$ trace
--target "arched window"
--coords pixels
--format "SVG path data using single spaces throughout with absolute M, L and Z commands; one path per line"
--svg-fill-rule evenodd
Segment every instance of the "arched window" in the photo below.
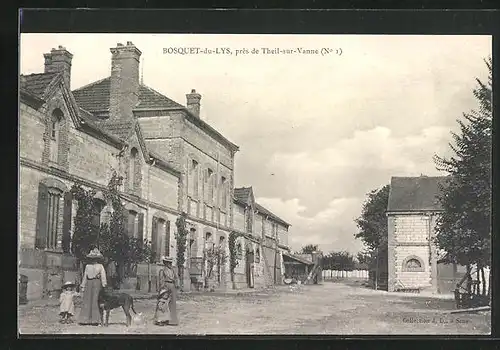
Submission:
M 199 186 L 198 179 L 199 175 L 198 174 L 198 162 L 194 160 L 192 160 L 190 172 L 191 174 L 191 184 L 192 182 L 191 192 L 194 198 L 198 198 L 198 190 Z
M 227 199 L 228 195 L 227 186 L 227 181 L 225 177 L 223 175 L 221 178 L 221 187 L 220 185 L 221 199 L 220 208 L 224 210 L 224 212 L 227 208 Z
M 129 172 L 128 176 L 129 184 L 129 188 L 131 191 L 135 190 L 137 183 L 137 173 L 139 169 L 138 168 L 138 151 L 136 148 L 132 148 L 130 153 L 129 166 Z
M 258 248 L 256 248 L 255 257 L 255 262 L 258 263 L 260 262 L 260 249 Z
M 224 236 L 220 236 L 219 241 L 219 246 L 223 247 L 225 243 L 225 238 Z
M 213 185 L 213 170 L 209 169 L 207 169 L 205 173 L 205 185 L 204 183 L 205 191 L 205 200 L 210 203 L 213 201 L 214 186 Z
M 63 118 L 63 114 L 61 110 L 57 108 L 52 112 L 51 117 L 49 123 L 49 129 L 50 151 L 50 160 L 55 163 L 58 163 L 59 157 L 59 150 L 60 132 L 61 122 Z
M 408 256 L 403 262 L 403 271 L 412 272 L 423 272 L 424 270 L 424 265 L 422 259 L 416 256 Z

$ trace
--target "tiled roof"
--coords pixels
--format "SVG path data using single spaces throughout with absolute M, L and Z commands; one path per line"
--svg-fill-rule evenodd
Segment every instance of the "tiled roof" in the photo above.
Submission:
M 82 87 L 72 92 L 78 105 L 83 108 L 91 112 L 97 111 L 108 110 L 109 108 L 110 84 L 110 77 L 109 77 L 90 84 Z
M 36 96 L 41 98 L 44 94 L 46 90 L 49 85 L 59 73 L 35 73 L 37 74 L 23 75 L 20 76 L 20 87 L 30 92 Z
M 111 80 L 108 76 L 107 78 L 95 82 L 73 91 L 73 94 L 79 106 L 89 111 L 100 111 L 109 109 Z M 167 108 L 183 108 L 185 107 L 149 87 L 140 84 L 139 91 L 139 101 L 135 108 L 141 109 L 142 108 L 149 109 L 156 108 L 160 109 Z
M 234 191 L 234 196 L 236 200 L 237 201 L 241 203 L 246 204 L 248 203 L 249 197 L 252 191 L 252 187 L 243 187 L 239 188 L 235 188 Z
M 311 261 L 304 259 L 303 258 L 296 255 L 291 254 L 289 253 L 283 252 L 283 256 L 286 257 L 287 257 L 296 261 L 302 263 L 306 265 L 313 265 L 315 264 Z
M 144 85 L 141 85 L 139 89 L 139 102 L 135 107 L 139 109 L 146 108 L 185 108 L 182 105 L 172 100 L 151 88 Z
M 256 204 L 256 209 L 263 214 L 264 214 L 272 218 L 276 221 L 281 223 L 287 226 L 292 226 L 278 216 L 273 213 L 261 205 L 257 203 Z
M 391 181 L 389 198 L 387 212 L 402 211 L 438 211 L 442 210 L 437 197 L 440 190 L 440 185 L 446 185 L 447 177 L 433 177 L 422 176 L 418 177 L 392 177 Z

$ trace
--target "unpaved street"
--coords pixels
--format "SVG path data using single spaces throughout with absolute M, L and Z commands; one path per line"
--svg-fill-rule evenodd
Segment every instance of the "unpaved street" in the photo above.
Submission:
M 125 318 L 122 309 L 112 310 L 109 327 L 63 325 L 58 323 L 58 306 L 20 306 L 19 313 L 20 333 L 25 334 L 98 334 L 232 334 L 330 334 L 334 335 L 361 334 L 489 334 L 491 325 L 490 314 L 449 314 L 448 311 L 454 309 L 453 300 L 444 300 L 415 296 L 402 296 L 336 283 L 326 282 L 321 285 L 287 287 L 281 286 L 272 291 L 242 295 L 183 294 L 178 303 L 180 325 L 176 327 L 168 326 L 162 328 L 152 324 L 155 300 L 135 300 L 136 310 L 144 316 L 145 324 L 135 325 L 129 328 L 125 327 Z

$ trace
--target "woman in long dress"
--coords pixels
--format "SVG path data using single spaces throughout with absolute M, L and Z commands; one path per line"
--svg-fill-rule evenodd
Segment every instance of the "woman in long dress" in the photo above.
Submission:
M 168 300 L 168 304 L 169 316 L 168 325 L 178 325 L 178 317 L 176 308 L 177 294 L 177 288 L 179 288 L 179 284 L 178 277 L 173 268 L 172 263 L 172 258 L 168 257 L 164 257 L 161 259 L 164 264 L 164 268 L 159 271 L 159 290 L 166 290 L 166 295 L 169 296 Z
M 98 325 L 100 322 L 100 315 L 98 303 L 98 298 L 101 288 L 106 287 L 107 283 L 106 273 L 103 264 L 102 266 L 103 256 L 96 247 L 87 256 L 88 261 L 84 272 L 82 282 L 80 286 L 80 293 L 82 293 L 82 306 L 79 317 L 79 324 L 86 325 Z

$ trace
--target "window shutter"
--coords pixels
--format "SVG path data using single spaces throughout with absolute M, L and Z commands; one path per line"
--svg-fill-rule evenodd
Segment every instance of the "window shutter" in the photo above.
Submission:
M 38 200 L 37 215 L 37 219 L 35 237 L 35 247 L 43 250 L 46 246 L 47 228 L 48 202 L 48 187 L 41 183 L 39 185 Z
M 64 201 L 63 220 L 62 243 L 63 253 L 70 253 L 71 230 L 72 212 L 72 196 L 71 192 L 66 192 L 64 195 Z
M 143 243 L 144 231 L 143 233 L 144 223 L 144 214 L 142 213 L 138 213 L 138 231 L 137 236 L 138 234 L 138 238 L 142 244 L 142 241 Z
M 155 260 L 157 260 L 159 259 L 158 248 L 158 221 L 156 217 L 153 217 L 152 220 L 152 227 L 151 242 L 152 240 L 151 247 L 153 254 L 154 252 Z
M 165 256 L 170 256 L 170 221 L 166 221 L 165 224 L 165 246 L 164 244 L 165 250 Z

